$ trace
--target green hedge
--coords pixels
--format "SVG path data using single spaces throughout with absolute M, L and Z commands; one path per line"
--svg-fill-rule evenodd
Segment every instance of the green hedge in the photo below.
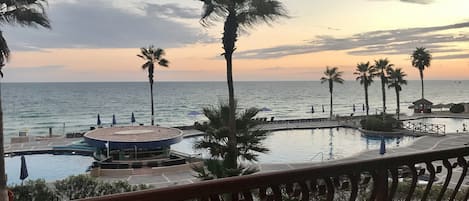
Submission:
M 127 192 L 147 189 L 152 187 L 144 184 L 138 185 L 132 185 L 125 181 L 118 181 L 110 183 L 97 180 L 97 179 L 87 175 L 80 175 L 76 176 L 71 176 L 61 180 L 59 180 L 52 184 L 47 184 L 43 179 L 35 180 L 28 180 L 22 185 L 17 185 L 10 187 L 14 194 L 15 201 L 51 201 L 68 200 L 79 199 L 89 197 L 93 197 L 111 194 Z M 54 185 L 54 189 L 50 187 Z
M 460 104 L 455 104 L 451 106 L 450 111 L 450 112 L 455 113 L 461 113 L 465 111 L 464 105 Z
M 390 115 L 386 115 L 384 120 L 383 122 L 383 117 L 380 115 L 376 115 L 374 116 L 370 116 L 366 119 L 361 120 L 360 123 L 362 128 L 366 130 L 377 131 L 384 131 L 389 132 L 394 130 L 392 129 L 401 128 L 402 126 L 402 122 L 401 122 Z

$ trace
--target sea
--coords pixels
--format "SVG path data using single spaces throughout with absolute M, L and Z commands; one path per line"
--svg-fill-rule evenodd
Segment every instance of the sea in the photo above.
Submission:
M 1 83 L 3 107 L 5 142 L 9 142 L 8 138 L 15 136 L 21 131 L 28 131 L 29 135 L 47 136 L 51 127 L 53 134 L 60 135 L 72 132 L 82 132 L 96 126 L 98 113 L 104 126 L 110 126 L 114 114 L 118 125 L 131 125 L 131 113 L 135 114 L 136 124 L 149 125 L 151 115 L 149 86 L 148 82 L 111 82 L 93 83 L 82 82 L 78 83 Z M 330 96 L 328 86 L 317 81 L 268 81 L 264 82 L 235 82 L 235 94 L 240 109 L 252 107 L 263 108 L 258 117 L 281 119 L 314 118 L 329 117 L 329 101 Z M 196 121 L 202 121 L 206 120 L 201 113 L 203 107 L 215 107 L 221 102 L 227 100 L 228 95 L 226 82 L 155 82 L 154 88 L 155 116 L 155 123 L 161 126 L 183 126 L 192 125 Z M 345 81 L 344 84 L 335 84 L 333 94 L 333 111 L 336 116 L 364 115 L 363 106 L 365 101 L 363 86 L 356 81 Z M 425 82 L 425 98 L 436 104 L 443 103 L 450 103 L 469 102 L 469 81 L 432 80 Z M 420 79 L 408 82 L 401 92 L 400 99 L 401 113 L 413 114 L 409 107 L 413 101 L 421 98 L 421 90 Z M 381 87 L 379 82 L 374 82 L 369 89 L 370 112 L 374 114 L 382 111 L 382 102 Z M 387 104 L 387 112 L 392 113 L 396 111 L 396 101 L 395 90 L 386 88 Z

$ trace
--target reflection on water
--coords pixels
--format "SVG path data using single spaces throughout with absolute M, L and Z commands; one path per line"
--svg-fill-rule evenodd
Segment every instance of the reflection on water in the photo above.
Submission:
M 362 136 L 360 131 L 348 128 L 342 128 L 338 129 L 314 129 L 296 130 L 276 131 L 271 133 L 267 139 L 263 142 L 266 147 L 270 149 L 269 153 L 259 155 L 259 163 L 284 163 L 315 162 L 320 162 L 322 157 L 324 160 L 337 159 L 351 156 L 363 151 L 370 150 L 377 150 L 376 153 L 378 154 L 381 138 L 371 137 L 366 137 Z M 193 154 L 200 153 L 207 158 L 207 152 L 192 149 L 193 142 L 198 138 L 189 138 L 183 140 L 181 143 L 174 145 L 170 148 L 183 152 Z M 391 148 L 407 145 L 413 141 L 414 137 L 402 137 L 400 138 L 385 138 L 386 147 Z

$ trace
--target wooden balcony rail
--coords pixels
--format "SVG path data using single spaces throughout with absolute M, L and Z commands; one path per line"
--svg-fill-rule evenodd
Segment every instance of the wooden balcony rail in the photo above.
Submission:
M 469 147 L 459 147 L 444 150 L 421 152 L 397 156 L 385 156 L 377 159 L 348 162 L 342 162 L 338 161 L 308 168 L 262 173 L 247 176 L 227 178 L 165 188 L 133 192 L 92 198 L 82 199 L 84 201 L 178 201 L 186 200 L 217 201 L 223 200 L 242 201 L 264 200 L 269 201 L 289 201 L 296 200 L 303 201 L 326 200 L 376 200 L 380 201 L 401 200 L 468 200 L 469 191 L 462 189 L 463 183 L 467 173 L 468 163 L 466 159 L 469 154 Z M 429 182 L 420 185 L 419 178 L 426 177 Z M 450 183 L 451 179 L 456 180 Z

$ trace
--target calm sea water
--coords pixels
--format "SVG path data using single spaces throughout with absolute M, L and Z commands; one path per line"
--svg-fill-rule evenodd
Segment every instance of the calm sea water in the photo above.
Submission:
M 149 124 L 150 120 L 149 87 L 147 82 L 137 82 L 133 83 L 2 83 L 2 92 L 6 138 L 17 135 L 20 130 L 29 129 L 30 135 L 47 135 L 49 127 L 53 127 L 54 133 L 59 134 L 70 132 L 85 131 L 96 124 L 96 116 L 99 112 L 103 124 L 109 124 L 112 119 L 112 114 L 116 115 L 118 124 L 130 124 L 130 115 L 134 112 L 138 123 Z M 251 107 L 268 108 L 273 111 L 260 113 L 258 117 L 273 117 L 281 119 L 327 117 L 329 109 L 329 95 L 328 86 L 323 85 L 316 81 L 294 81 L 290 82 L 235 82 L 235 93 L 241 108 Z M 155 87 L 155 103 L 156 123 L 165 126 L 172 126 L 191 125 L 195 121 L 199 121 L 204 119 L 202 115 L 187 115 L 192 111 L 201 111 L 201 108 L 216 104 L 227 97 L 227 88 L 225 82 L 156 82 Z M 469 88 L 469 81 L 425 81 L 425 97 L 435 103 L 468 102 Z M 364 100 L 363 87 L 354 81 L 347 81 L 342 85 L 336 85 L 334 91 L 334 112 L 341 115 L 350 115 L 353 111 L 353 104 L 356 104 L 356 114 L 363 114 L 362 107 Z M 411 113 L 407 108 L 411 102 L 420 98 L 420 81 L 411 81 L 403 89 L 401 96 L 401 107 L 403 112 Z M 370 89 L 370 106 L 373 113 L 378 111 L 381 106 L 381 93 L 379 83 L 375 83 Z M 394 89 L 388 89 L 387 94 L 387 102 L 388 112 L 395 111 L 396 105 Z M 311 113 L 311 106 L 314 106 L 315 113 Z M 325 112 L 321 111 L 324 104 Z

